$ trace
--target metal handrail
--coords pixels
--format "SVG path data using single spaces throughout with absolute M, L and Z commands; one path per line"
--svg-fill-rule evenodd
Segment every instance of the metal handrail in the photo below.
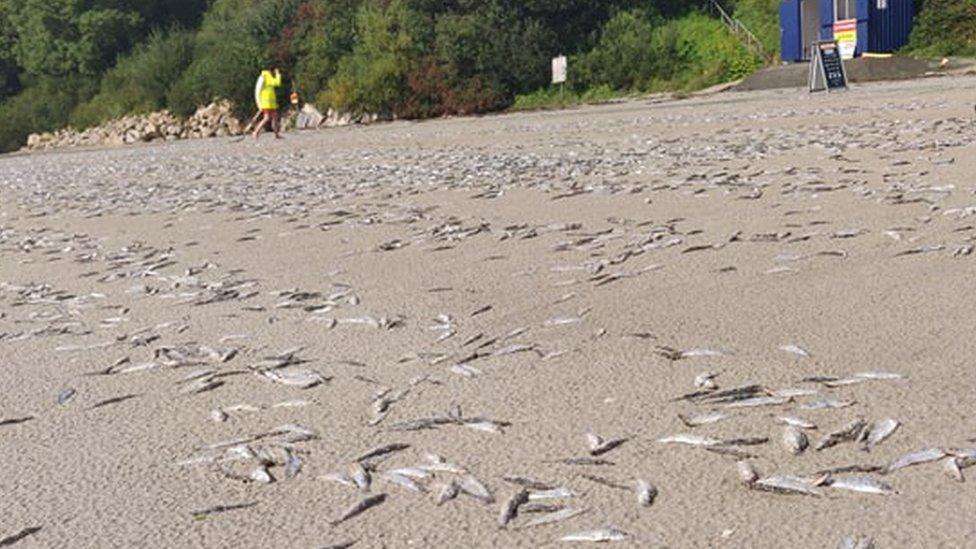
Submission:
M 729 15 L 717 0 L 709 0 L 709 4 L 718 14 L 720 19 L 732 33 L 745 42 L 746 47 L 750 48 L 757 56 L 765 58 L 765 50 L 760 40 L 739 20 Z

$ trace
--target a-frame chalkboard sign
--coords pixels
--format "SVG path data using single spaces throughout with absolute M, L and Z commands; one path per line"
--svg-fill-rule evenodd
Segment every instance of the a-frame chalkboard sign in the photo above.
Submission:
M 838 45 L 836 41 L 821 41 L 812 43 L 811 50 L 811 59 L 809 75 L 809 91 L 828 91 L 847 88 L 847 76 Z

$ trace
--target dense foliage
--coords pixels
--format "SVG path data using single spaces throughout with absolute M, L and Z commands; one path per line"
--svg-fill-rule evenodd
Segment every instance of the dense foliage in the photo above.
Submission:
M 487 112 L 511 106 L 526 107 L 553 100 L 580 101 L 605 98 L 616 94 L 696 88 L 743 76 L 774 56 L 778 45 L 778 0 L 723 0 L 721 4 L 753 30 L 770 54 L 765 61 L 757 58 L 723 27 L 704 0 L 0 0 L 0 151 L 20 147 L 30 132 L 51 130 L 69 124 L 81 128 L 129 113 L 168 108 L 183 116 L 216 98 L 230 98 L 244 117 L 251 113 L 254 78 L 263 67 L 279 66 L 286 76 L 282 96 L 295 90 L 318 107 L 404 118 Z M 927 0 L 933 6 L 922 14 L 916 44 L 933 44 L 950 53 L 972 51 L 976 0 Z M 564 90 L 550 87 L 550 58 L 561 53 L 570 57 L 570 81 Z
M 950 55 L 976 55 L 976 0 L 925 0 L 923 8 L 918 16 L 908 49 L 915 55 L 935 56 Z

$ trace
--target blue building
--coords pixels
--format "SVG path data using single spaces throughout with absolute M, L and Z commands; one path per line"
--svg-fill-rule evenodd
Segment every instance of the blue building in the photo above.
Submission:
M 801 61 L 809 58 L 810 44 L 817 40 L 834 40 L 835 22 L 856 20 L 856 40 L 855 57 L 867 53 L 885 53 L 894 51 L 907 44 L 912 28 L 915 11 L 914 0 L 782 0 L 780 4 L 781 44 L 781 60 L 786 61 Z

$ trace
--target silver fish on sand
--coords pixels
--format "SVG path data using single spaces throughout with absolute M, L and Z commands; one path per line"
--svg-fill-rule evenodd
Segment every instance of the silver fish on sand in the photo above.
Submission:
M 454 479 L 449 482 L 434 484 L 434 490 L 435 504 L 439 506 L 457 497 L 460 491 L 460 486 Z
M 817 426 L 813 423 L 804 419 L 794 416 L 780 416 L 775 419 L 779 423 L 802 429 L 817 429 Z
M 76 391 L 71 388 L 67 388 L 60 392 L 57 398 L 57 404 L 62 405 L 69 401 L 76 395 Z
M 793 344 L 785 344 L 787 345 L 780 346 L 779 350 L 806 358 L 811 355 L 804 349 L 797 345 Z
M 854 401 L 850 401 L 830 399 L 824 399 L 801 404 L 799 408 L 806 410 L 820 410 L 845 408 L 851 406 L 856 403 Z
M 796 427 L 788 424 L 784 429 L 782 439 L 784 447 L 793 455 L 798 455 L 805 451 L 809 444 L 807 436 L 802 431 Z
M 730 417 L 729 415 L 724 413 L 715 411 L 687 416 L 678 413 L 678 417 L 687 427 L 696 427 L 716 423 Z
M 937 448 L 929 448 L 906 454 L 898 458 L 889 465 L 886 469 L 886 473 L 891 473 L 897 470 L 914 465 L 927 463 L 939 460 L 947 456 L 944 450 Z
M 866 421 L 861 418 L 856 418 L 839 429 L 829 433 L 820 440 L 815 447 L 815 450 L 820 451 L 844 442 L 854 441 L 857 440 L 867 425 Z
M 606 440 L 599 436 L 592 433 L 586 435 L 589 447 L 589 452 L 591 456 L 596 456 L 604 454 L 612 450 L 625 443 L 629 439 L 625 438 L 612 439 Z
M 875 549 L 875 545 L 873 539 L 867 536 L 846 536 L 841 539 L 836 549 Z
M 899 428 L 900 424 L 896 419 L 886 418 L 872 423 L 868 431 L 865 443 L 865 449 L 870 450 L 888 438 Z
M 964 482 L 965 479 L 960 466 L 960 462 L 961 458 L 954 456 L 949 456 L 943 462 L 943 472 L 950 478 L 959 482 Z
M 622 541 L 628 538 L 629 534 L 617 528 L 610 527 L 601 529 L 582 531 L 569 534 L 562 536 L 558 541 L 565 542 L 603 542 Z
M 691 434 L 677 434 L 658 439 L 656 442 L 668 444 L 684 444 L 696 446 L 712 446 L 721 444 L 722 441 L 714 438 Z
M 759 479 L 760 475 L 752 463 L 747 461 L 737 461 L 737 473 L 740 480 L 747 485 L 751 485 Z
M 386 494 L 381 493 L 364 498 L 351 506 L 336 519 L 330 523 L 335 526 L 360 514 L 371 508 L 381 504 L 385 501 L 387 497 Z
M 495 503 L 494 497 L 486 486 L 480 481 L 471 475 L 463 476 L 458 483 L 460 490 L 465 493 L 487 504 Z
M 822 492 L 817 489 L 814 483 L 802 478 L 788 475 L 776 475 L 778 476 L 763 477 L 751 485 L 757 489 L 770 492 L 784 494 L 808 495 L 817 497 L 822 496 Z
M 636 480 L 636 489 L 638 502 L 641 506 L 648 507 L 652 505 L 657 496 L 658 492 L 657 488 L 647 480 L 641 479 Z
M 519 507 L 529 501 L 529 491 L 523 488 L 511 496 L 502 504 L 498 519 L 499 524 L 503 527 L 507 526 L 509 522 L 517 516 Z
M 889 484 L 871 477 L 861 476 L 855 477 L 843 477 L 831 478 L 826 484 L 832 488 L 847 490 L 866 494 L 885 495 L 895 494 L 895 492 Z
M 519 528 L 524 529 L 551 524 L 568 520 L 581 515 L 588 510 L 584 508 L 580 509 L 566 508 L 544 514 L 527 522 Z

